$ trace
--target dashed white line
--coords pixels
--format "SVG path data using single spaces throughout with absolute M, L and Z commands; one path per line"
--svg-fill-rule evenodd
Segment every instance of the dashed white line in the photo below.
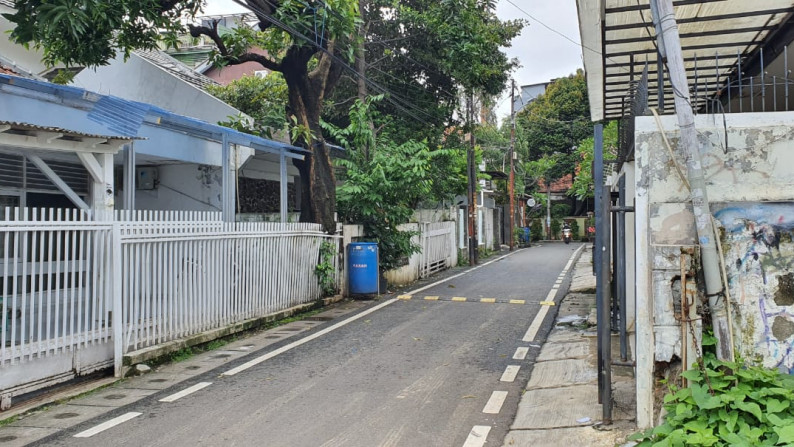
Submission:
M 179 399 L 209 386 L 212 382 L 200 382 L 190 387 L 178 392 L 159 400 L 161 402 L 173 402 Z
M 500 379 L 501 382 L 513 382 L 515 379 L 520 369 L 520 365 L 508 365 L 505 370 Z
M 512 358 L 518 360 L 524 360 L 526 357 L 528 353 L 529 349 L 528 347 L 518 347 Z
M 473 427 L 462 447 L 481 447 L 486 443 L 487 436 L 491 429 L 491 426 L 483 426 L 479 425 Z
M 74 435 L 74 437 L 79 438 L 87 438 L 95 435 L 120 424 L 139 416 L 143 413 L 133 412 L 129 412 L 127 413 L 107 421 L 96 426 Z
M 328 333 L 374 312 L 393 303 L 399 301 L 396 299 L 390 299 L 385 302 L 329 327 L 304 338 L 291 343 L 229 370 L 221 374 L 223 376 L 232 376 L 261 363 L 271 358 L 275 357 L 296 347 L 307 343 Z
M 494 391 L 485 406 L 482 412 L 488 414 L 499 414 L 500 410 L 506 399 L 508 392 L 506 391 Z
M 534 340 L 544 320 L 550 306 L 542 306 L 521 341 L 530 342 Z

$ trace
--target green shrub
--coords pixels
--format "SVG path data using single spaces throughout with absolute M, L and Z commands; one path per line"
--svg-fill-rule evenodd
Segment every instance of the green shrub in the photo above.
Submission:
M 794 445 L 794 377 L 780 373 L 777 369 L 768 369 L 758 366 L 748 366 L 741 362 L 720 362 L 709 352 L 699 368 L 685 371 L 680 375 L 690 382 L 689 388 L 678 388 L 670 383 L 669 392 L 663 399 L 667 415 L 662 425 L 634 435 L 630 439 L 639 441 L 639 447 L 696 445 L 707 446 L 717 445 L 744 446 L 755 446 Z M 704 347 L 715 344 L 715 337 L 704 333 L 703 338 Z
M 534 219 L 530 226 L 531 237 L 533 241 L 540 241 L 543 237 L 543 228 L 540 219 Z
M 551 225 L 550 225 L 552 236 L 553 239 L 557 239 L 559 238 L 559 234 L 562 226 L 561 220 L 554 217 L 551 221 Z
M 551 208 L 551 214 L 552 218 L 562 218 L 570 215 L 571 211 L 570 205 L 566 204 L 554 204 Z
M 570 227 L 572 231 L 573 239 L 579 238 L 580 232 L 580 230 L 578 220 L 574 219 L 570 221 Z

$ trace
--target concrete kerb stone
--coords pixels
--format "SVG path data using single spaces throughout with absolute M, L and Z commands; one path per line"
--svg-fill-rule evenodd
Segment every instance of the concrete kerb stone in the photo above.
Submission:
M 130 366 L 154 360 L 184 349 L 210 342 L 214 340 L 247 331 L 257 329 L 267 324 L 287 318 L 299 313 L 321 308 L 343 300 L 342 294 L 336 296 L 296 306 L 274 313 L 240 322 L 226 327 L 208 331 L 189 337 L 130 352 L 123 356 L 123 363 L 124 368 L 122 376 L 126 374 Z

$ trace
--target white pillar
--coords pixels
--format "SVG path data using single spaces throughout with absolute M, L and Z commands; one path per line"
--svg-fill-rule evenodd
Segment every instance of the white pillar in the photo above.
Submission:
M 279 154 L 280 172 L 280 219 L 281 223 L 286 223 L 288 220 L 288 191 L 287 172 L 286 157 L 283 152 Z
M 134 142 L 131 142 L 126 145 L 123 151 L 123 206 L 125 210 L 133 211 L 135 208 L 136 179 L 137 175 Z
M 236 186 L 235 181 L 235 177 L 233 169 L 236 169 L 236 163 L 233 164 L 231 146 L 225 133 L 222 137 L 222 192 L 221 199 L 222 217 L 224 222 L 235 222 L 235 192 Z

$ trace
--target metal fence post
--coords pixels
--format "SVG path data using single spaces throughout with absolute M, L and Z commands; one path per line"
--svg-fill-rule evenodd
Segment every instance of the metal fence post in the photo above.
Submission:
M 115 377 L 122 377 L 123 355 L 123 321 L 122 316 L 123 312 L 122 305 L 122 256 L 121 231 L 119 221 L 114 221 L 112 233 L 112 266 L 113 296 L 112 319 L 114 350 L 114 371 Z

